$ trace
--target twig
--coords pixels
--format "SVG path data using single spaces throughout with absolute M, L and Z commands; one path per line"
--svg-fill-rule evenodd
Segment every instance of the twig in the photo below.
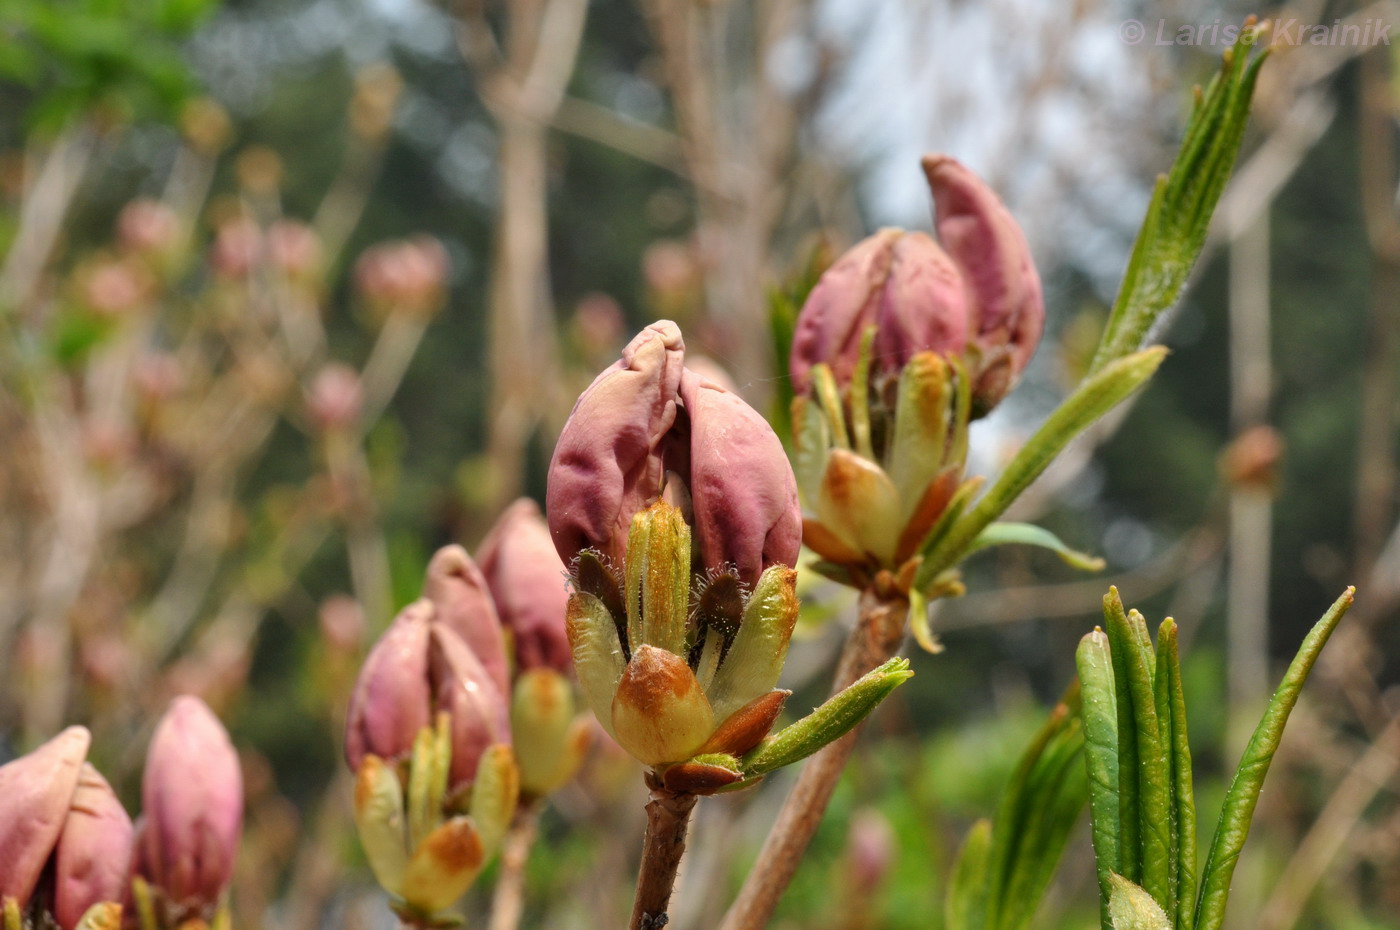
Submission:
M 786 800 L 749 876 L 722 924 L 720 930 L 760 930 L 767 925 L 783 892 L 787 888 L 828 804 L 855 743 L 859 727 L 815 754 L 805 765 L 792 792 Z M 877 586 L 862 593 L 857 623 L 844 647 L 833 685 L 834 694 L 894 655 L 903 640 L 908 605 L 904 598 L 877 582 Z
M 629 926 L 630 930 L 659 930 L 668 923 L 667 909 L 674 887 L 679 866 L 684 850 L 690 815 L 698 799 L 697 795 L 673 793 L 656 784 L 651 784 L 651 801 L 645 806 L 648 819 L 635 901 Z
M 539 802 L 520 806 L 513 823 L 502 844 L 499 873 L 493 893 L 488 930 L 517 930 L 523 911 L 526 866 L 538 832 Z

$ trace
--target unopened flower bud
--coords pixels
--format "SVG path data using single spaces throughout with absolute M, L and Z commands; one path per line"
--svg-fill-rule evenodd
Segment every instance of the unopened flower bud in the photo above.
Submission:
M 201 700 L 185 695 L 175 699 L 157 727 L 150 744 L 142 786 L 144 820 L 140 837 L 139 872 L 177 915 L 209 919 L 231 880 L 239 843 L 243 812 L 243 785 L 238 756 L 221 722 Z
M 488 582 L 477 565 L 461 546 L 449 545 L 437 551 L 429 563 L 424 588 L 425 596 L 432 602 L 435 619 L 458 634 L 485 668 L 501 695 L 509 694 L 509 675 L 500 619 L 492 599 Z
M 319 236 L 307 224 L 293 220 L 279 220 L 269 227 L 266 238 L 269 257 L 274 265 L 290 278 L 305 279 L 315 275 L 319 270 L 322 260 L 322 246 Z
M 358 372 L 349 366 L 341 363 L 332 362 L 322 367 L 315 377 L 307 396 L 307 409 L 313 421 L 322 429 L 346 429 L 358 421 L 363 405 L 363 390 Z
M 684 345 L 679 328 L 667 320 L 644 329 L 624 350 L 620 361 L 600 375 L 579 399 L 561 435 L 550 467 L 547 509 L 554 542 L 562 558 L 569 563 L 582 549 L 593 549 L 620 563 L 625 552 L 633 516 L 662 496 L 664 485 L 675 485 L 668 493 L 688 502 L 702 566 L 713 569 L 731 566 L 745 583 L 753 583 L 770 564 L 794 564 L 802 537 L 795 482 L 780 442 L 764 419 L 740 398 L 684 369 Z
M 587 718 L 576 717 L 573 687 L 565 676 L 549 667 L 536 667 L 523 671 L 516 680 L 511 710 L 511 725 L 514 749 L 519 770 L 522 792 L 537 797 L 548 795 L 566 783 L 578 770 L 592 737 Z
M 117 221 L 118 237 L 123 247 L 139 254 L 156 255 L 168 252 L 177 243 L 180 231 L 179 219 L 171 209 L 159 201 L 143 199 L 131 202 L 122 209 Z
M 358 771 L 367 754 L 391 761 L 404 757 L 410 752 L 417 733 L 432 722 L 432 691 L 428 672 L 430 631 L 433 612 L 431 601 L 419 600 L 405 608 L 369 653 L 359 676 L 348 712 L 345 745 L 346 759 L 352 771 Z
M 510 743 L 511 737 L 507 699 L 481 661 L 454 630 L 441 623 L 434 623 L 432 627 L 430 655 L 436 709 L 450 714 L 451 758 L 449 789 L 455 789 L 472 782 L 476 775 L 480 758 L 490 745 Z
M 545 666 L 567 674 L 571 665 L 569 648 L 564 627 L 564 618 L 569 595 L 565 584 L 566 572 L 552 542 L 547 524 L 534 500 L 520 499 L 506 509 L 479 547 L 477 557 L 503 625 L 512 634 L 517 668 L 524 671 Z
M 438 240 L 428 236 L 421 236 L 411 240 L 384 243 L 371 248 L 361 255 L 356 264 L 354 276 L 357 286 L 368 301 L 381 312 L 401 311 L 418 314 L 429 314 L 436 311 L 443 303 L 450 264 L 446 251 Z
M 27 903 L 62 833 L 90 742 L 90 734 L 84 727 L 71 727 L 30 753 L 0 767 L 0 901 L 12 898 L 20 907 Z
M 54 874 L 54 915 L 63 930 L 74 930 L 92 907 L 102 904 L 119 904 L 125 900 L 131 867 L 133 840 L 132 821 L 107 782 L 91 764 L 84 764 L 70 804 L 70 810 L 56 848 Z
M 218 227 L 210 253 L 210 262 L 216 274 L 225 278 L 236 279 L 245 278 L 261 261 L 265 247 L 263 232 L 254 221 L 246 218 L 238 218 L 224 222 Z

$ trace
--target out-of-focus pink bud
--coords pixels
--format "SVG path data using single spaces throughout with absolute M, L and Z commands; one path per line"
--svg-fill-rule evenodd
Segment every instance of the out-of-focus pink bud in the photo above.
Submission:
M 431 666 L 436 710 L 447 712 L 451 718 L 452 751 L 449 784 L 453 789 L 469 783 L 474 779 L 483 753 L 494 744 L 511 742 L 507 700 L 479 659 L 456 632 L 439 622 L 432 625 L 431 650 Z
M 355 424 L 359 418 L 363 405 L 363 393 L 359 373 L 344 363 L 332 362 L 323 366 L 315 377 L 307 396 L 307 410 L 314 422 L 322 429 L 345 429 Z
M 625 320 L 621 306 L 612 296 L 598 291 L 584 296 L 575 307 L 572 326 L 577 341 L 587 356 L 613 355 L 623 335 Z
M 238 756 L 222 724 L 207 706 L 197 698 L 183 696 L 175 699 L 158 725 L 149 747 L 142 788 L 143 814 L 139 867 L 142 875 L 179 914 L 208 918 L 231 880 L 241 832 L 243 809 L 243 786 Z
M 33 893 L 39 877 L 61 835 L 90 742 L 90 733 L 84 727 L 70 727 L 32 752 L 0 767 L 0 900 L 13 897 L 22 907 Z
M 1022 229 L 994 192 L 968 169 L 947 155 L 925 156 L 922 166 L 933 194 L 939 238 L 967 282 L 971 300 L 969 338 L 980 352 L 974 389 L 981 406 L 989 408 L 1001 400 L 1034 354 L 1044 327 L 1044 308 L 1041 283 Z
M 210 261 L 216 274 L 226 278 L 244 278 L 261 260 L 265 246 L 262 230 L 250 219 L 240 218 L 223 223 L 218 228 L 210 254 Z
M 358 650 L 365 636 L 366 624 L 363 610 L 357 600 L 345 595 L 335 595 L 325 599 L 320 605 L 319 622 L 322 638 L 334 653 L 350 653 Z
M 82 301 L 92 310 L 104 316 L 117 317 L 137 309 L 148 299 L 152 284 L 146 272 L 130 261 L 122 261 L 104 261 L 90 268 L 84 275 L 82 289 Z
M 552 542 L 548 527 L 536 503 L 526 498 L 517 501 L 505 510 L 478 549 L 478 559 L 503 624 L 513 635 L 517 668 L 523 671 L 543 666 L 551 667 L 567 675 L 572 665 L 571 654 L 565 629 L 565 615 L 569 594 L 565 583 L 566 573 Z
M 856 890 L 866 895 L 874 893 L 888 874 L 896 852 L 896 844 L 893 830 L 887 818 L 876 809 L 866 808 L 857 812 L 851 822 L 847 848 L 850 881 Z
M 361 255 L 355 266 L 355 281 L 360 290 L 371 303 L 387 310 L 401 310 L 418 313 L 435 311 L 443 302 L 450 265 L 446 250 L 438 240 L 429 236 L 420 236 L 410 240 L 384 243 L 371 248 Z
M 481 662 L 502 695 L 509 695 L 509 673 L 500 619 L 492 599 L 488 582 L 476 564 L 461 546 L 449 545 L 436 552 L 428 566 L 424 590 L 425 595 L 432 603 L 435 619 L 455 631 Z
M 684 369 L 684 343 L 677 325 L 663 320 L 642 331 L 624 350 L 620 361 L 599 375 L 577 402 L 557 444 L 549 472 L 547 512 L 554 543 L 561 557 L 568 563 L 584 548 L 593 548 L 621 564 L 633 515 L 660 498 L 664 489 L 691 513 L 704 567 L 733 566 L 745 582 L 753 583 L 764 568 L 777 563 L 793 565 L 800 545 L 801 525 L 795 479 L 779 441 L 764 419 L 738 397 Z
M 176 394 L 184 387 L 185 381 L 184 373 L 177 358 L 168 352 L 150 351 L 137 360 L 133 373 L 133 379 L 135 386 L 143 398 L 149 402 L 156 402 L 168 399 Z
M 370 652 L 361 671 L 352 697 L 347 719 L 345 745 L 346 760 L 352 771 L 358 771 L 366 755 L 372 754 L 388 761 L 408 755 L 419 730 L 432 722 L 432 696 L 428 672 L 430 627 L 434 609 L 428 600 L 419 600 L 404 609 Z
M 107 782 L 91 765 L 85 764 L 71 801 L 70 810 L 56 849 L 54 876 L 54 915 L 63 930 L 73 930 L 90 907 L 100 903 L 122 903 L 126 897 L 131 865 L 133 842 L 133 826 L 130 818 Z
M 698 266 L 692 249 L 685 243 L 673 240 L 658 240 L 647 247 L 643 256 L 643 274 L 649 288 L 662 297 L 668 297 L 690 289 L 695 285 L 698 275 Z
M 322 248 L 319 236 L 307 224 L 294 220 L 279 220 L 271 225 L 267 233 L 267 246 L 269 256 L 274 265 L 292 278 L 306 278 L 315 274 L 320 268 L 322 259 Z
M 169 251 L 177 242 L 180 230 L 179 220 L 171 209 L 158 201 L 146 199 L 130 202 L 121 212 L 117 220 L 118 235 L 122 246 L 134 252 L 144 254 L 157 254 Z

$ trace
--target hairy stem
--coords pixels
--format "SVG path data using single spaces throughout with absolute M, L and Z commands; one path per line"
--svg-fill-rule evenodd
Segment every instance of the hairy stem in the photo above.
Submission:
M 787 798 L 749 876 L 721 926 L 721 930 L 760 930 L 767 925 L 782 895 L 790 883 L 826 809 L 860 731 L 858 727 L 814 755 L 804 767 L 791 794 Z M 831 693 L 835 694 L 892 657 L 903 640 L 908 603 L 903 596 L 878 583 L 861 594 L 859 619 L 843 649 Z
M 634 906 L 629 926 L 630 930 L 660 930 L 668 921 L 667 909 L 674 887 L 680 861 L 684 852 L 689 820 L 698 796 L 668 792 L 653 783 L 650 803 L 646 805 L 647 819 L 643 852 Z
M 502 843 L 499 873 L 493 895 L 488 930 L 517 930 L 523 911 L 525 883 L 525 870 L 538 830 L 539 803 L 526 803 L 520 807 L 512 824 Z

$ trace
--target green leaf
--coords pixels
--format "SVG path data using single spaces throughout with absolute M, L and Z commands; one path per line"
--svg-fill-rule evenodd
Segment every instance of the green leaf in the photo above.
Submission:
M 1091 836 L 1097 864 L 1101 895 L 1101 922 L 1104 930 L 1111 928 L 1108 905 L 1111 889 L 1110 875 L 1123 869 L 1120 845 L 1120 781 L 1118 749 L 1118 722 L 1113 669 L 1107 635 L 1099 628 L 1082 638 L 1076 653 L 1076 660 L 1081 686 L 1081 712 L 1085 733 L 1085 755 L 1091 816 Z
M 1053 532 L 1033 524 L 1013 522 L 1000 522 L 990 524 L 973 540 L 967 551 L 968 555 L 989 547 L 1012 544 L 1035 546 L 1053 551 L 1071 566 L 1084 571 L 1101 571 L 1105 565 L 1104 559 L 1072 549 L 1060 540 Z
M 1278 687 L 1245 750 L 1227 793 L 1202 875 L 1202 882 L 1195 923 L 1196 930 L 1219 930 L 1223 922 L 1234 868 L 1247 838 L 1259 794 L 1288 719 L 1314 663 L 1337 624 L 1353 602 L 1355 589 L 1349 587 L 1331 606 L 1308 634 Z
M 1178 886 L 1177 891 L 1176 922 L 1178 930 L 1192 930 L 1197 886 L 1197 826 L 1191 754 L 1177 642 L 1177 625 L 1169 617 L 1158 630 L 1158 678 L 1165 677 L 1169 700 L 1171 753 L 1172 757 L 1174 822 L 1176 827 L 1177 871 Z
M 1129 655 L 1135 640 L 1124 632 L 1128 624 L 1117 590 L 1112 587 L 1104 599 L 1104 615 L 1113 675 L 1116 716 L 1117 749 L 1119 786 L 1119 855 L 1122 868 L 1115 871 L 1131 880 L 1140 877 L 1142 872 L 1140 839 L 1141 811 L 1139 792 L 1137 720 L 1134 714 L 1129 672 Z
M 1071 441 L 1145 383 L 1158 368 L 1165 355 L 1165 348 L 1155 347 L 1114 361 L 1084 381 L 1047 419 L 1007 466 L 987 493 L 941 538 L 927 549 L 915 579 L 916 585 L 924 589 L 939 574 L 962 558 L 971 544 L 1031 483 Z
M 1139 886 L 1115 873 L 1110 876 L 1112 887 L 1109 910 L 1113 930 L 1172 930 L 1172 923 L 1152 896 Z
M 965 839 L 954 866 L 945 903 L 945 930 L 986 930 L 989 855 L 992 841 L 992 823 L 983 818 L 975 823 Z
M 850 686 L 833 696 L 807 716 L 770 737 L 741 760 L 745 777 L 764 774 L 803 759 L 844 735 L 857 725 L 898 686 L 913 676 L 907 659 L 893 658 L 860 678 Z
M 1200 99 L 1187 126 L 1182 145 L 1169 173 L 1157 182 L 1147 214 L 1136 241 L 1113 308 L 1090 369 L 1091 373 L 1136 350 L 1160 316 L 1177 301 L 1207 237 L 1210 220 L 1237 158 L 1259 69 L 1269 51 L 1251 57 L 1256 31 L 1247 27 L 1235 45 L 1224 53 L 1222 67 Z

